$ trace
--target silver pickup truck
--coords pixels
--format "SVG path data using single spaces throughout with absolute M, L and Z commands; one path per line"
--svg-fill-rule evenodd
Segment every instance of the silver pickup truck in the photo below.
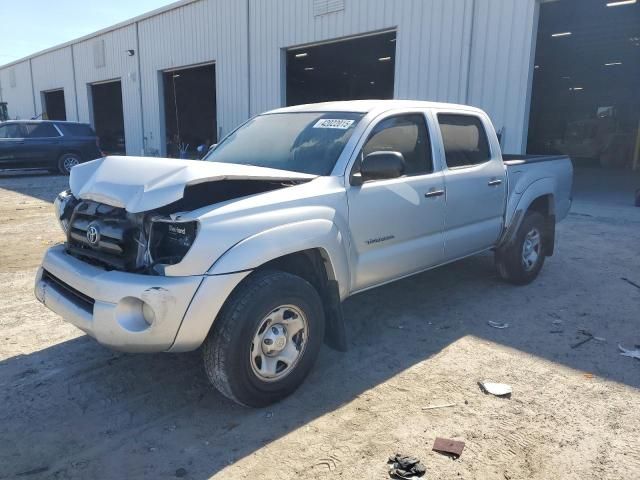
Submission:
M 105 345 L 128 352 L 187 351 L 202 347 L 205 369 L 212 383 L 226 396 L 247 406 L 262 406 L 280 400 L 301 384 L 313 365 L 323 341 L 341 351 L 347 347 L 341 301 L 359 292 L 487 250 L 494 250 L 498 273 L 509 282 L 526 285 L 537 276 L 546 257 L 553 254 L 556 222 L 565 217 L 571 205 L 572 167 L 569 157 L 503 156 L 494 128 L 485 112 L 468 106 L 411 101 L 350 101 L 299 106 L 275 110 L 252 118 L 221 141 L 202 161 L 151 158 L 107 157 L 76 166 L 71 171 L 70 188 L 55 199 L 56 214 L 68 240 L 48 250 L 36 278 L 35 295 L 43 304 Z

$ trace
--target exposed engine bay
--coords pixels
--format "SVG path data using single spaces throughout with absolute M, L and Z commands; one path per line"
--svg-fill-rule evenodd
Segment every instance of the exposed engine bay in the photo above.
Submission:
M 148 212 L 132 213 L 122 208 L 91 200 L 77 199 L 68 191 L 62 192 L 56 199 L 54 203 L 60 223 L 67 236 L 66 249 L 69 254 L 88 262 L 107 269 L 155 275 L 163 274 L 164 266 L 179 263 L 188 252 L 198 233 L 198 221 L 180 221 L 177 214 L 234 199 L 262 193 L 303 183 L 309 180 L 280 181 L 243 179 L 238 181 L 234 179 L 202 183 L 186 186 L 182 199 Z

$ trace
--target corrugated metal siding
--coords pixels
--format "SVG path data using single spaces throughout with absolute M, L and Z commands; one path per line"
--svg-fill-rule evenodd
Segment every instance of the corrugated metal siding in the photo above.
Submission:
M 74 75 L 69 62 L 72 47 L 75 61 L 77 100 L 80 121 L 91 121 L 88 84 L 118 78 L 122 83 L 127 153 L 138 155 L 143 152 L 143 136 L 146 140 L 146 153 L 155 154 L 164 148 L 160 71 L 208 62 L 216 63 L 217 114 L 219 126 L 225 134 L 251 115 L 284 105 L 284 50 L 290 47 L 393 29 L 397 31 L 394 97 L 467 103 L 483 108 L 489 113 L 498 129 L 505 127 L 505 151 L 516 152 L 524 148 L 529 85 L 532 66 L 532 48 L 536 27 L 536 0 L 344 0 L 344 10 L 314 16 L 314 0 L 200 0 L 78 42 L 33 58 L 36 107 L 40 109 L 40 90 L 64 86 L 68 117 L 75 113 L 75 100 L 68 81 Z M 10 115 L 25 118 L 35 115 L 28 60 L 0 70 L 0 82 L 3 100 L 8 102 Z M 95 47 L 104 40 L 104 67 L 96 67 Z M 16 87 L 9 87 L 11 69 L 16 71 Z M 136 56 L 127 56 L 128 49 L 136 50 Z
M 79 120 L 85 122 L 91 122 L 91 110 L 89 94 L 89 86 L 93 83 L 109 80 L 121 80 L 126 145 L 126 150 L 128 155 L 140 155 L 142 151 L 141 113 L 138 84 L 139 80 L 137 57 L 128 55 L 127 50 L 132 49 L 137 51 L 135 25 L 130 25 L 94 38 L 88 39 L 73 46 L 74 53 L 79 113 Z M 95 42 L 104 41 L 104 67 L 95 67 L 95 61 L 94 48 Z
M 218 129 L 224 134 L 247 118 L 248 112 L 247 12 L 246 1 L 230 0 L 203 0 L 140 22 L 139 29 L 142 93 L 146 144 L 148 153 L 162 152 L 165 147 L 163 139 L 164 121 L 161 105 L 161 74 L 163 70 L 215 61 Z
M 506 124 L 506 150 L 519 151 L 523 148 L 527 94 L 527 82 L 531 60 L 531 42 L 535 29 L 534 20 L 535 0 L 347 0 L 344 11 L 314 17 L 312 0 L 250 0 L 251 60 L 251 114 L 285 105 L 283 82 L 284 69 L 282 51 L 290 47 L 395 28 L 397 32 L 394 98 L 418 99 L 471 104 L 485 109 L 494 119 L 498 128 Z
M 2 88 L 2 101 L 7 102 L 9 117 L 12 118 L 27 119 L 31 118 L 35 115 L 31 84 L 31 76 L 29 62 L 28 60 L 4 69 L 0 70 L 0 88 Z M 11 81 L 12 71 L 15 72 L 15 86 L 11 86 Z
M 38 115 L 44 111 L 41 92 L 56 89 L 64 88 L 65 101 L 65 105 L 67 120 L 77 120 L 75 100 L 71 47 L 67 47 L 32 59 L 33 79 L 35 95 L 36 111 Z
M 526 146 L 526 135 L 529 76 L 533 66 L 532 44 L 535 40 L 536 27 L 535 1 L 493 0 L 476 0 L 477 4 L 475 9 L 470 78 L 468 103 L 481 108 L 488 112 L 498 130 L 504 127 L 503 142 L 503 150 L 507 152 L 522 152 Z

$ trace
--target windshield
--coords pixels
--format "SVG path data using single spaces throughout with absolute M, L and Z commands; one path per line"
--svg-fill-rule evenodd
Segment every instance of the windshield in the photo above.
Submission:
M 225 139 L 213 150 L 204 157 L 206 161 L 259 166 L 318 175 L 329 175 L 345 145 L 351 136 L 355 127 L 364 114 L 347 112 L 304 112 L 296 113 L 267 114 L 253 118 Z

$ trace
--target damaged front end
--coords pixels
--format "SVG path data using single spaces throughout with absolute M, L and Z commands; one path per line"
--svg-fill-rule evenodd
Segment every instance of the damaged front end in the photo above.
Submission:
M 68 253 L 79 259 L 106 269 L 153 275 L 165 275 L 165 267 L 180 263 L 193 245 L 199 230 L 199 221 L 191 219 L 183 221 L 179 219 L 183 213 L 225 201 L 257 194 L 294 185 L 301 182 L 290 182 L 255 180 L 225 180 L 187 186 L 181 199 L 150 211 L 133 213 L 124 208 L 111 205 L 91 199 L 78 199 L 68 190 L 60 193 L 54 203 L 57 218 L 67 237 L 65 246 Z

